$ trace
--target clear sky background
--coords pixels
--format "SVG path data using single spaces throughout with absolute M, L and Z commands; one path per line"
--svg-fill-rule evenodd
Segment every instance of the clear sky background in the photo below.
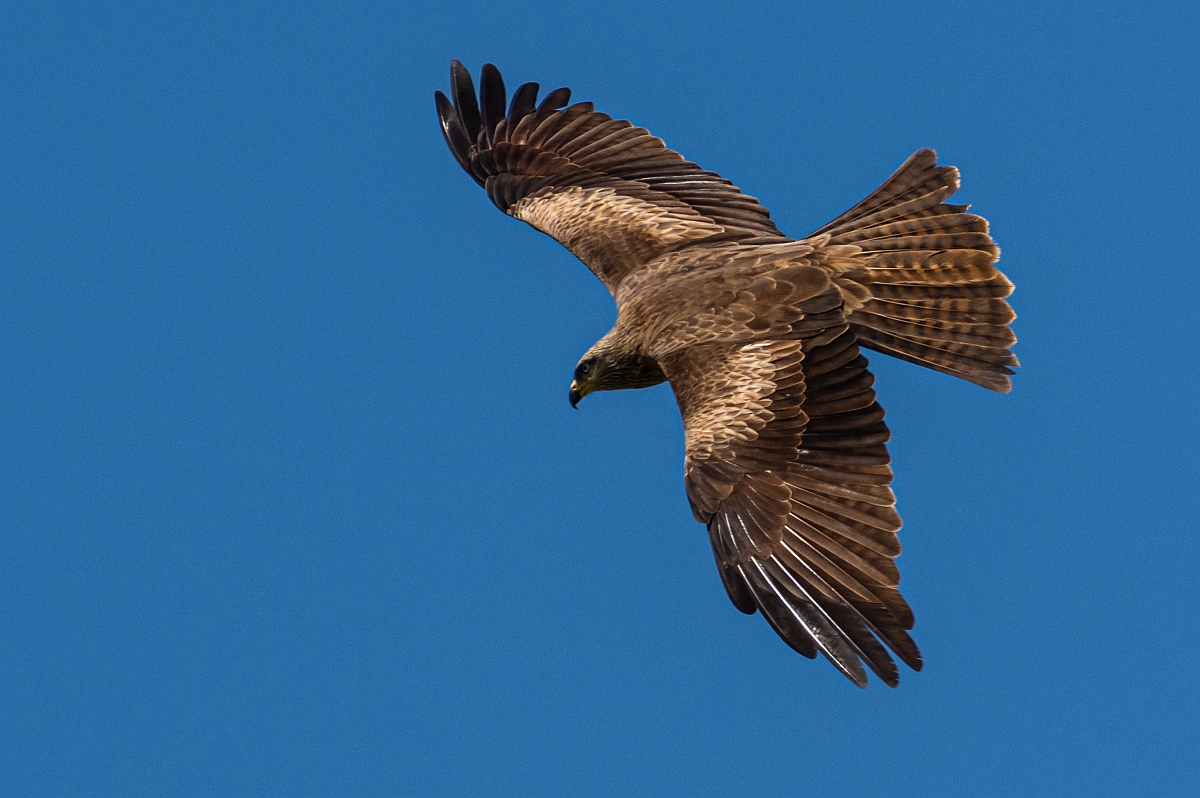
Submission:
M 1200 7 L 1195 4 L 835 4 L 606 2 L 530 3 L 127 5 L 5 9 L 0 42 L 0 775 L 4 795 L 763 795 L 1191 795 L 1200 763 L 1196 364 L 1200 150 Z M 823 661 L 807 662 L 728 602 L 682 489 L 682 428 L 668 387 L 589 397 L 573 412 L 566 393 L 574 363 L 616 315 L 606 290 L 559 244 L 500 214 L 445 150 L 433 109 L 451 59 L 499 65 L 510 86 L 532 79 L 647 127 L 674 148 L 761 199 L 783 230 L 802 236 L 861 199 L 921 145 L 963 170 L 962 201 L 988 218 L 1013 282 L 1022 369 L 1007 397 L 878 354 L 871 358 L 890 423 L 905 552 L 900 562 L 927 668 L 861 692 Z

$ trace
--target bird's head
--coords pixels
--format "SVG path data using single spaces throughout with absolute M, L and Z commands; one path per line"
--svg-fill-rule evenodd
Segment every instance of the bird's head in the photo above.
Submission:
M 666 376 L 654 359 L 641 355 L 597 351 L 594 347 L 576 366 L 569 394 L 570 403 L 574 408 L 583 397 L 595 391 L 628 389 L 648 387 L 666 381 Z
M 603 375 L 607 370 L 607 360 L 602 355 L 598 356 L 585 356 L 577 365 L 575 369 L 569 392 L 569 401 L 574 409 L 583 397 L 596 390 L 603 390 L 601 380 Z

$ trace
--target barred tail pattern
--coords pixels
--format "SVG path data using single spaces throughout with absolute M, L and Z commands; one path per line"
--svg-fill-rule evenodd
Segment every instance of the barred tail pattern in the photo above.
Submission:
M 953 375 L 998 392 L 1011 391 L 1010 375 L 1019 363 L 1009 348 L 1017 341 L 1008 324 L 1016 317 L 1006 300 L 1014 285 L 994 266 L 1000 252 L 988 233 L 988 221 L 967 211 L 969 206 L 943 203 L 960 185 L 957 168 L 937 165 L 934 151 L 924 148 L 913 155 L 878 189 L 860 203 L 809 237 L 829 236 L 829 244 L 854 245 L 861 252 L 843 263 L 834 279 L 845 297 L 848 319 L 862 346 Z

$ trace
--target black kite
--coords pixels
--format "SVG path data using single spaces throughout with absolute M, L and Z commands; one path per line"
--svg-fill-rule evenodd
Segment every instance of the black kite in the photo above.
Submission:
M 688 161 L 643 129 L 594 111 L 591 103 L 568 104 L 571 91 L 561 87 L 537 102 L 538 84 L 525 83 L 508 102 L 500 72 L 488 63 L 482 69 L 479 98 L 468 71 L 456 60 L 451 68 L 453 102 L 436 92 L 437 112 L 453 156 L 501 210 L 555 238 L 577 256 L 610 290 L 619 309 L 616 325 L 578 362 L 569 394 L 572 404 L 593 391 L 645 387 L 669 381 L 683 417 L 686 441 L 685 486 L 696 519 L 706 525 L 722 581 L 733 604 L 745 614 L 760 611 L 786 644 L 810 659 L 820 651 L 856 685 L 867 686 L 864 663 L 891 687 L 899 683 L 898 670 L 887 649 L 918 671 L 922 656 L 909 634 L 914 616 L 897 588 L 900 520 L 895 508 L 886 425 L 860 345 L 1003 392 L 1010 391 L 1014 313 L 1005 300 L 1013 286 L 994 266 L 999 254 L 983 218 L 944 202 L 960 185 L 956 168 L 937 165 L 933 150 L 919 150 L 863 202 L 799 241 L 779 232 L 766 209 L 727 180 Z

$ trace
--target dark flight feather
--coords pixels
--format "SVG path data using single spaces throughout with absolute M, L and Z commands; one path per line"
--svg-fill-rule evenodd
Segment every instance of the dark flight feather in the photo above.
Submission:
M 536 100 L 539 89 L 539 84 L 535 82 L 528 82 L 519 86 L 513 95 L 508 115 L 508 131 L 514 131 L 517 126 L 527 116 L 535 110 Z M 507 140 L 512 141 L 512 133 L 510 133 Z
M 481 121 L 474 86 L 469 73 L 461 63 L 456 60 L 451 64 L 452 88 L 452 94 L 456 111 L 465 130 L 469 141 L 474 142 L 478 139 L 479 132 L 481 128 Z
M 484 65 L 481 72 L 481 88 L 480 95 L 482 123 L 486 137 L 486 145 L 494 144 L 496 127 L 505 116 L 505 109 L 507 100 L 505 87 L 502 76 L 496 67 L 490 63 Z

